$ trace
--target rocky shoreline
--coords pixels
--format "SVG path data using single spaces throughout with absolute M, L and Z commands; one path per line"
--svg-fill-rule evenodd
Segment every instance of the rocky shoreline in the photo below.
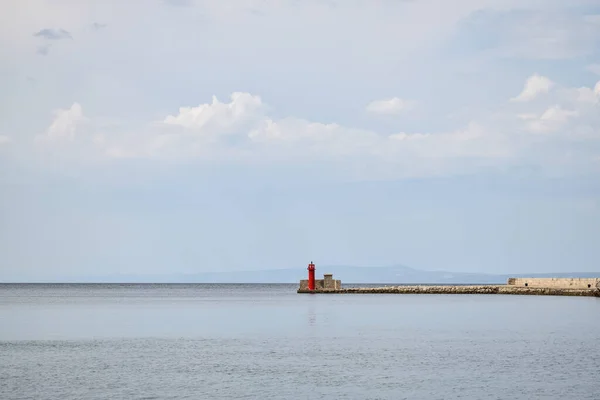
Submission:
M 394 286 L 372 287 L 352 287 L 336 289 L 319 289 L 312 292 L 304 288 L 300 288 L 297 292 L 302 293 L 346 294 L 494 294 L 517 295 L 538 295 L 561 296 L 577 296 L 600 297 L 600 288 L 580 289 L 547 288 L 537 287 L 519 287 L 508 285 L 480 285 L 458 286 L 424 285 L 416 286 Z

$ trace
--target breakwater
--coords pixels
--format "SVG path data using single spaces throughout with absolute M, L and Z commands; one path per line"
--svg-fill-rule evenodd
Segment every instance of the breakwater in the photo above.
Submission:
M 326 274 L 324 279 L 318 281 L 312 291 L 305 280 L 300 281 L 298 293 L 348 294 L 494 294 L 519 295 L 577 296 L 600 297 L 600 278 L 509 278 L 507 284 L 489 285 L 408 285 L 373 287 L 342 287 L 341 281 L 333 279 L 331 274 Z
M 464 286 L 421 285 L 417 286 L 394 286 L 372 287 L 352 287 L 336 289 L 321 289 L 313 293 L 334 294 L 494 294 L 517 295 L 541 295 L 564 296 L 591 296 L 600 297 L 600 290 L 595 288 L 593 289 L 570 289 L 554 288 L 532 287 L 519 287 L 507 285 L 474 285 Z M 304 289 L 298 289 L 298 293 L 311 293 L 311 291 Z

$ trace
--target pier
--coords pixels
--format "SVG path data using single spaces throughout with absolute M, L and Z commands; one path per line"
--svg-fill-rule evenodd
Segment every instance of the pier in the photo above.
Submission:
M 600 297 L 600 278 L 509 278 L 506 284 L 486 285 L 387 285 L 379 287 L 351 287 L 343 288 L 340 280 L 334 280 L 332 274 L 324 274 L 324 278 L 319 280 L 314 278 L 315 266 L 312 262 L 309 266 L 309 279 L 300 281 L 300 285 L 297 293 L 348 294 L 493 294 L 518 295 L 580 296 Z

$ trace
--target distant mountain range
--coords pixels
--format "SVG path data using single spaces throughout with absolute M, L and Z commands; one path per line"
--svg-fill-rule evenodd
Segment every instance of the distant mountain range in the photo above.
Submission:
M 317 266 L 317 278 L 321 278 L 324 273 L 331 273 L 344 284 L 360 283 L 401 284 L 490 284 L 505 283 L 509 277 L 600 277 L 600 273 L 578 273 L 504 274 L 466 273 L 456 272 L 419 270 L 405 266 L 399 265 L 387 267 L 326 266 Z M 111 282 L 128 283 L 132 282 L 141 283 L 272 283 L 296 283 L 301 279 L 306 279 L 306 268 L 268 270 L 216 272 L 209 272 L 189 274 L 141 275 L 120 275 L 97 277 L 89 277 L 85 279 L 67 279 L 68 282 Z

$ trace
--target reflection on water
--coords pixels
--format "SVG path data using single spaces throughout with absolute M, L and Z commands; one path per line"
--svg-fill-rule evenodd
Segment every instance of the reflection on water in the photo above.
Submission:
M 312 326 L 316 325 L 317 319 L 316 306 L 314 302 L 309 301 L 307 309 L 308 309 L 308 321 L 310 326 Z M 310 295 L 308 296 L 312 296 L 314 295 Z

